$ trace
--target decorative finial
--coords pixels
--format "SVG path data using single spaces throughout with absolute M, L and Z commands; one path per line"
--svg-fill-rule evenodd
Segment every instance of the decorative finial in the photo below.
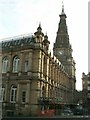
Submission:
M 62 14 L 64 14 L 64 4 L 62 0 Z
M 48 39 L 47 32 L 45 34 L 45 39 Z
M 45 40 L 43 41 L 49 43 L 50 45 L 50 41 L 48 41 L 48 38 L 47 31 L 44 37 Z
M 41 27 L 41 22 L 39 22 L 39 27 Z
M 47 32 L 45 33 L 46 35 L 47 37 Z
M 42 31 L 41 24 L 41 22 L 39 22 L 39 27 L 37 29 L 38 31 Z

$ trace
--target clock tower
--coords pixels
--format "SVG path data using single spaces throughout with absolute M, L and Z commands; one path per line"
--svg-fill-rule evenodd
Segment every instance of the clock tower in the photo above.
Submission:
M 72 47 L 70 43 L 69 38 L 67 27 L 66 20 L 67 17 L 64 11 L 64 5 L 62 5 L 62 11 L 60 17 L 60 21 L 58 27 L 57 35 L 56 36 L 56 40 L 54 44 L 53 50 L 54 56 L 56 56 L 63 65 L 65 70 L 68 74 L 70 78 L 75 80 L 75 63 L 72 56 Z

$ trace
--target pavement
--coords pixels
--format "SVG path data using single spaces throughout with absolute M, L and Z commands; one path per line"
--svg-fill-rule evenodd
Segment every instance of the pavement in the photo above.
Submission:
M 44 119 L 49 120 L 47 119 L 51 120 L 55 119 L 64 120 L 90 120 L 90 116 L 86 115 L 87 116 L 59 116 L 47 117 L 43 116 L 45 117 L 5 117 L 0 120 L 42 120 L 40 119 L 46 120 Z

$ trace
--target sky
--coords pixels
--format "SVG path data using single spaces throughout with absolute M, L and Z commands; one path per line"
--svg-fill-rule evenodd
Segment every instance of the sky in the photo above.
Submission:
M 0 0 L 0 41 L 4 41 L 5 39 L 6 38 L 15 36 L 28 34 L 32 34 L 36 31 L 39 24 L 40 22 L 41 24 L 41 25 L 43 33 L 47 33 L 50 43 L 50 47 L 51 51 L 53 49 L 53 45 L 55 41 L 57 33 L 58 28 L 58 24 L 60 20 L 59 14 L 60 16 L 62 9 L 62 1 L 63 1 L 64 5 L 64 10 L 67 16 L 66 22 L 67 22 L 68 31 L 70 42 L 72 46 L 73 52 L 73 57 L 76 63 L 76 89 L 78 90 L 82 90 L 82 73 L 88 74 L 88 0 L 5 0 Z

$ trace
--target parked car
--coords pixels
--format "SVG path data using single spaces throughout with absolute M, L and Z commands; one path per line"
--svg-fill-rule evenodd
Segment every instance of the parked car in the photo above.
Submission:
M 74 111 L 74 115 L 87 115 L 88 114 L 88 110 L 86 109 L 75 109 Z
M 73 114 L 73 112 L 69 109 L 65 109 L 61 112 L 61 116 L 72 116 Z
M 76 107 L 73 112 L 75 116 L 76 115 L 87 115 L 88 113 L 88 109 L 84 108 L 80 106 L 81 107 Z

